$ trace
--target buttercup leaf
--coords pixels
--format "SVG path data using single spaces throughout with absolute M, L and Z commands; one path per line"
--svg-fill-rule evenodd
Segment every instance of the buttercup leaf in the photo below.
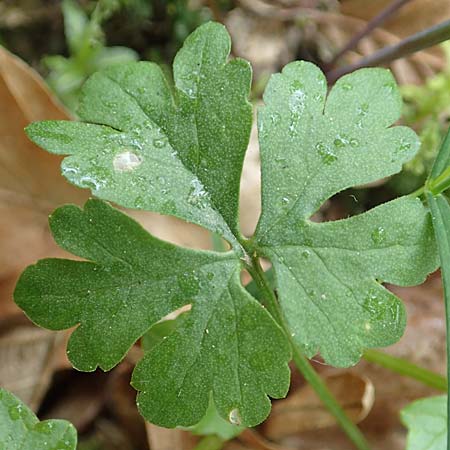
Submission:
M 33 412 L 17 398 L 6 390 L 0 388 L 0 449 L 11 450 L 34 450 L 38 449 L 57 450 L 75 450 L 77 442 L 77 437 L 75 429 L 69 422 L 62 420 L 48 420 L 40 422 Z
M 207 410 L 210 394 L 222 416 L 227 417 L 235 410 L 243 424 L 251 426 L 263 421 L 270 409 L 269 395 L 277 398 L 285 395 L 289 385 L 289 372 L 287 364 L 290 358 L 290 350 L 283 332 L 263 307 L 240 286 L 240 263 L 234 252 L 221 253 L 184 249 L 154 238 L 130 218 L 99 200 L 89 200 L 83 210 L 71 205 L 58 209 L 51 218 L 52 232 L 59 245 L 74 254 L 89 260 L 85 262 L 56 259 L 43 260 L 26 270 L 19 281 L 15 294 L 16 302 L 35 323 L 50 329 L 64 329 L 80 324 L 73 334 L 68 345 L 69 359 L 79 370 L 92 371 L 98 366 L 107 371 L 119 362 L 136 340 L 167 314 L 187 304 L 192 304 L 192 310 L 179 328 L 165 340 L 148 352 L 137 368 L 133 380 L 134 386 L 142 392 L 140 398 L 142 414 L 154 423 L 170 427 L 178 425 L 190 426 L 200 421 Z
M 437 266 L 436 253 L 429 214 L 418 199 L 402 198 L 381 206 L 358 217 L 330 223 L 314 224 L 308 220 L 327 198 L 348 187 L 376 180 L 400 170 L 403 163 L 412 157 L 418 147 L 418 139 L 412 130 L 404 127 L 388 127 L 399 118 L 401 102 L 395 82 L 388 71 L 381 69 L 363 69 L 339 80 L 326 99 L 326 85 L 323 73 L 311 63 L 294 62 L 285 67 L 282 74 L 273 76 L 264 94 L 265 106 L 259 111 L 259 130 L 261 150 L 263 185 L 263 208 L 256 234 L 256 246 L 274 265 L 280 302 L 293 336 L 306 354 L 311 357 L 319 351 L 328 363 L 337 366 L 347 366 L 357 362 L 364 348 L 385 346 L 396 342 L 402 334 L 405 324 L 404 310 L 400 301 L 380 285 L 381 281 L 402 285 L 418 284 Z
M 137 223 L 100 200 L 90 200 L 82 210 L 74 206 L 63 206 L 50 217 L 51 230 L 60 247 L 87 261 L 48 259 L 26 269 L 17 286 L 15 300 L 35 323 L 55 330 L 77 326 L 67 347 L 72 364 L 81 370 L 112 369 L 125 355 L 131 346 L 144 335 L 145 355 L 136 368 L 131 382 L 138 391 L 138 407 L 147 420 L 166 427 L 191 426 L 199 422 L 212 404 L 221 417 L 236 425 L 254 426 L 263 421 L 270 411 L 270 399 L 285 396 L 289 385 L 288 363 L 292 344 L 300 358 L 320 352 L 327 362 L 340 367 L 356 363 L 365 348 L 390 345 L 402 335 L 406 316 L 401 302 L 381 284 L 417 285 L 438 265 L 429 212 L 418 199 L 407 197 L 396 199 L 358 216 L 329 223 L 313 223 L 310 218 L 328 198 L 349 187 L 395 174 L 418 149 L 418 138 L 409 128 L 392 126 L 399 118 L 401 102 L 396 84 L 387 70 L 366 68 L 340 79 L 328 95 L 325 76 L 311 63 L 293 62 L 269 82 L 258 120 L 262 167 L 262 212 L 255 236 L 245 239 L 239 231 L 237 209 L 242 163 L 251 125 L 251 108 L 247 100 L 251 73 L 248 63 L 240 60 L 227 61 L 231 42 L 223 25 L 205 24 L 190 36 L 174 61 L 174 88 L 169 85 L 160 68 L 148 62 L 116 66 L 93 75 L 85 86 L 79 114 L 83 122 L 46 121 L 28 127 L 30 137 L 50 152 L 66 155 L 61 170 L 73 184 L 90 188 L 95 196 L 132 208 L 151 210 L 179 217 L 209 229 L 230 242 L 231 250 L 223 253 L 187 250 L 149 236 Z M 240 284 L 241 271 L 246 268 L 263 294 L 271 293 L 257 261 L 264 256 L 272 261 L 278 305 L 272 295 L 264 299 L 279 323 Z M 166 315 L 190 304 L 191 308 L 175 325 L 145 334 Z
M 208 23 L 197 29 L 187 40 L 175 59 L 174 68 L 175 87 L 173 92 L 162 71 L 156 64 L 146 62 L 118 65 L 94 74 L 84 86 L 78 114 L 84 122 L 39 122 L 31 125 L 27 131 L 32 140 L 51 152 L 72 155 L 63 161 L 62 170 L 67 179 L 78 186 L 91 189 L 96 196 L 130 208 L 145 209 L 176 216 L 203 226 L 212 231 L 219 232 L 236 245 L 239 182 L 245 151 L 248 143 L 252 119 L 251 105 L 247 101 L 250 87 L 251 71 L 249 64 L 242 60 L 226 61 L 230 50 L 230 39 L 224 27 L 215 23 Z

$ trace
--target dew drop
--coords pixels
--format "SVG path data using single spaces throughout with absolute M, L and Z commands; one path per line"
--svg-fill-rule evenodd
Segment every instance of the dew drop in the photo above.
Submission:
M 318 153 L 322 160 L 322 162 L 328 165 L 332 163 L 337 160 L 337 157 L 335 153 L 330 149 L 322 143 L 318 143 L 317 145 L 316 143 L 316 149 Z
M 67 175 L 74 174 L 74 175 L 78 174 L 79 170 L 78 168 L 74 167 L 63 166 L 62 169 L 62 174 L 65 176 L 69 176 Z
M 158 148 L 162 148 L 166 146 L 168 142 L 168 140 L 164 137 L 162 138 L 160 138 L 154 139 L 153 143 L 154 147 Z
M 309 250 L 305 249 L 306 250 L 303 250 L 301 254 L 304 259 L 308 259 L 311 255 L 311 252 Z
M 201 207 L 206 207 L 206 200 L 208 195 L 202 183 L 197 179 L 193 179 L 191 182 L 191 186 L 187 200 L 190 205 Z
M 401 139 L 399 148 L 399 152 L 403 152 L 408 151 L 411 147 L 411 143 L 403 139 Z
M 134 170 L 142 164 L 142 160 L 139 156 L 132 152 L 127 150 L 123 152 L 116 155 L 113 160 L 113 165 L 114 169 L 118 172 L 129 172 Z
M 272 124 L 277 124 L 280 120 L 280 115 L 277 113 L 272 113 L 270 116 L 270 117 Z
M 290 199 L 287 197 L 283 197 L 281 200 L 282 206 L 286 207 L 290 202 Z
M 139 196 L 135 199 L 134 203 L 134 207 L 137 209 L 143 209 L 144 204 L 144 200 L 143 197 Z
M 299 89 L 297 89 L 293 91 L 289 100 L 289 106 L 290 110 L 293 114 L 297 116 L 299 115 L 304 111 L 306 95 L 303 90 Z
M 371 237 L 372 241 L 376 244 L 380 244 L 384 241 L 386 237 L 386 233 L 384 228 L 382 227 L 376 227 L 378 228 L 374 229 L 371 235 Z
M 366 103 L 364 103 L 360 105 L 358 109 L 358 115 L 361 116 L 366 116 L 368 113 L 369 109 L 369 105 Z
M 335 147 L 340 148 L 342 148 L 349 144 L 349 140 L 344 136 L 338 135 L 333 142 Z
M 351 138 L 350 141 L 349 140 L 351 146 L 355 148 L 356 147 L 358 147 L 360 143 L 359 142 L 356 138 Z
M 239 411 L 236 407 L 235 409 L 231 410 L 228 417 L 230 423 L 237 426 L 241 425 L 242 421 L 240 416 Z
M 79 180 L 79 186 L 83 188 L 87 188 L 92 190 L 93 191 L 97 191 L 103 186 L 104 182 L 93 177 L 88 175 L 84 176 L 82 176 Z
M 383 84 L 383 88 L 389 93 L 391 93 L 393 92 L 395 88 L 395 84 L 391 82 L 390 82 Z
M 342 89 L 346 91 L 349 91 L 353 89 L 353 85 L 349 83 L 343 83 L 342 85 Z
M 9 408 L 8 412 L 11 419 L 11 420 L 15 421 L 20 419 L 21 415 L 21 405 L 17 405 L 10 408 Z

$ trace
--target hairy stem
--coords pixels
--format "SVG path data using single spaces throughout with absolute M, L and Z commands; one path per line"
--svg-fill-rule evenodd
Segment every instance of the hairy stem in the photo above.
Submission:
M 328 64 L 327 64 L 330 68 L 334 66 L 337 62 L 346 52 L 355 48 L 361 40 L 373 31 L 373 30 L 381 25 L 389 18 L 399 9 L 412 0 L 395 0 L 380 12 L 379 14 L 372 18 L 362 30 L 354 35 L 344 47 L 339 51 L 336 54 Z
M 338 68 L 327 73 L 328 82 L 333 83 L 342 76 L 363 67 L 369 67 L 387 64 L 395 60 L 425 49 L 433 46 L 450 39 L 450 19 L 437 25 L 433 26 L 404 39 L 398 43 L 394 45 L 386 47 L 376 52 L 369 56 L 360 59 L 357 63 Z
M 264 303 L 266 307 L 285 332 L 290 342 L 293 353 L 293 359 L 297 368 L 315 391 L 318 396 L 350 439 L 355 445 L 358 450 L 369 450 L 370 448 L 365 438 L 357 426 L 352 422 L 333 395 L 329 390 L 324 382 L 314 369 L 292 338 L 291 334 L 288 327 L 285 322 L 277 300 L 275 294 L 267 280 L 264 272 L 257 258 L 253 256 L 252 261 L 253 265 L 249 271 L 254 278 L 255 283 L 259 288 L 265 299 Z
M 366 350 L 364 353 L 363 358 L 367 361 L 378 365 L 399 374 L 416 380 L 430 387 L 443 391 L 447 391 L 447 379 L 443 376 L 418 366 L 404 359 L 392 356 L 386 353 L 375 350 Z

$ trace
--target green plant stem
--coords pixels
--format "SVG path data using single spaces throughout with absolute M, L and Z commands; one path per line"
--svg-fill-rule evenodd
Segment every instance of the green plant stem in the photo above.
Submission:
M 252 261 L 253 265 L 248 270 L 254 278 L 255 282 L 260 289 L 264 297 L 265 301 L 264 305 L 284 330 L 290 342 L 293 353 L 293 359 L 296 366 L 324 404 L 350 439 L 355 445 L 358 450 L 369 450 L 370 448 L 364 436 L 356 425 L 352 422 L 333 395 L 329 390 L 324 382 L 314 369 L 292 338 L 291 334 L 288 327 L 285 322 L 275 295 L 267 280 L 264 272 L 257 258 L 253 256 Z
M 311 386 L 344 431 L 359 450 L 369 450 L 369 445 L 364 436 L 359 429 L 348 417 L 342 408 L 328 388 L 322 379 L 314 369 L 307 359 L 291 341 L 293 352 L 293 358 L 297 368 L 301 371 L 306 380 Z
M 252 266 L 248 268 L 248 270 L 262 294 L 263 294 L 263 304 L 278 324 L 280 324 L 285 330 L 283 317 L 279 308 L 277 300 L 271 287 L 266 277 L 265 273 L 256 257 L 252 257 Z
M 449 188 L 450 186 L 450 167 L 447 167 L 447 169 L 443 171 L 441 175 L 434 179 L 429 180 L 427 184 L 427 188 L 433 195 L 437 195 L 443 192 Z
M 194 448 L 193 450 L 221 450 L 226 442 L 225 440 L 220 437 L 216 435 L 210 435 L 202 438 L 197 444 Z
M 408 195 L 408 196 L 413 197 L 419 197 L 423 195 L 424 195 L 425 191 L 425 186 L 422 186 L 416 190 Z
M 416 380 L 430 387 L 443 391 L 447 391 L 447 381 L 446 377 L 440 375 L 411 363 L 404 359 L 392 356 L 386 353 L 375 350 L 366 350 L 364 353 L 363 358 L 367 361 L 378 365 L 399 374 Z
M 363 67 L 371 67 L 386 64 L 398 59 L 433 46 L 450 39 L 450 19 L 441 23 L 417 33 L 404 39 L 398 43 L 384 48 L 364 58 L 361 58 L 357 63 L 341 67 L 327 73 L 328 82 L 333 83 L 342 76 Z

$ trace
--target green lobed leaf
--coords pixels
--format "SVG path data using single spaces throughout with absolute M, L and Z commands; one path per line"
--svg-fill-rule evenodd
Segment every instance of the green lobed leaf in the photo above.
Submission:
M 229 440 L 241 433 L 246 428 L 231 423 L 220 416 L 213 401 L 210 399 L 207 411 L 201 421 L 193 426 L 184 428 L 197 435 L 216 435 L 225 440 Z M 149 351 L 175 331 L 188 316 L 190 312 L 185 312 L 178 315 L 175 319 L 165 320 L 157 323 L 144 335 L 141 342 L 144 352 Z
M 328 96 L 324 75 L 313 64 L 296 61 L 270 80 L 258 121 L 261 148 L 263 187 L 263 211 L 254 238 L 244 242 L 237 225 L 238 194 L 242 163 L 251 125 L 251 108 L 247 101 L 250 79 L 249 65 L 241 60 L 227 61 L 231 40 L 222 25 L 210 23 L 201 27 L 187 39 L 174 64 L 175 87 L 171 87 L 156 64 L 138 63 L 114 67 L 95 74 L 85 85 L 79 113 L 84 122 L 39 122 L 27 129 L 31 138 L 50 152 L 66 155 L 61 169 L 70 182 L 90 188 L 96 196 L 133 208 L 146 209 L 177 216 L 206 227 L 231 242 L 232 252 L 206 252 L 180 248 L 150 236 L 138 224 L 99 200 L 90 200 L 83 210 L 71 205 L 57 210 L 51 219 L 51 229 L 59 246 L 88 261 L 44 260 L 26 270 L 16 287 L 15 300 L 36 323 L 55 330 L 76 326 L 67 350 L 75 367 L 83 370 L 110 369 L 122 359 L 130 347 L 168 313 L 188 304 L 193 308 L 164 340 L 154 340 L 133 374 L 132 384 L 139 390 L 139 409 L 150 422 L 169 427 L 194 425 L 203 418 L 212 400 L 221 416 L 238 425 L 253 426 L 265 419 L 271 406 L 268 397 L 284 396 L 288 390 L 290 349 L 286 337 L 270 315 L 240 284 L 240 272 L 246 259 L 241 244 L 259 256 L 268 257 L 273 263 L 276 287 L 287 326 L 296 342 L 308 357 L 320 351 L 327 362 L 340 367 L 356 363 L 364 348 L 387 345 L 396 341 L 404 331 L 405 315 L 401 302 L 380 283 L 417 284 L 438 265 L 429 212 L 416 198 L 401 198 L 349 219 L 317 225 L 308 219 L 329 197 L 350 186 L 373 181 L 396 172 L 418 149 L 418 138 L 406 127 L 390 127 L 400 115 L 401 101 L 394 80 L 386 69 L 364 69 L 340 79 Z
M 406 407 L 401 412 L 401 418 L 403 423 L 409 429 L 406 450 L 443 450 L 447 449 L 447 437 L 448 433 L 447 412 L 447 396 L 440 396 L 417 400 Z
M 62 163 L 62 172 L 69 181 L 83 188 L 90 188 L 95 196 L 132 208 L 150 210 L 179 217 L 218 232 L 238 247 L 235 236 L 238 232 L 237 217 L 240 175 L 251 128 L 252 109 L 247 100 L 250 88 L 251 70 L 248 62 L 237 59 L 227 62 L 231 44 L 226 28 L 216 23 L 206 23 L 190 35 L 174 60 L 174 89 L 170 86 L 162 71 L 155 63 L 143 62 L 115 66 L 94 74 L 84 85 L 78 113 L 83 122 L 39 122 L 29 126 L 26 131 L 32 140 L 50 152 L 69 155 Z
M 267 395 L 276 398 L 286 395 L 289 384 L 289 368 L 290 350 L 284 334 L 264 308 L 244 290 L 240 283 L 240 260 L 233 252 L 221 253 L 184 249 L 154 238 L 130 218 L 99 200 L 89 200 L 83 210 L 71 205 L 60 208 L 52 216 L 50 222 L 55 239 L 61 247 L 89 261 L 75 261 L 56 259 L 43 260 L 25 270 L 15 290 L 15 301 L 35 323 L 50 329 L 66 329 L 80 324 L 73 333 L 68 345 L 68 354 L 73 365 L 80 370 L 92 371 L 98 366 L 105 370 L 110 369 L 120 361 L 132 345 L 163 317 L 184 305 L 191 304 L 192 310 L 175 331 L 145 354 L 135 370 L 132 383 L 139 391 L 140 412 L 151 422 L 168 427 L 192 425 L 199 422 L 207 411 L 210 394 L 222 417 L 239 415 L 243 425 L 252 426 L 260 422 L 269 414 L 270 402 Z
M 75 450 L 77 442 L 77 437 L 75 428 L 68 422 L 63 420 L 48 420 L 40 422 L 33 412 L 16 397 L 4 389 L 0 388 L 0 450 L 35 450 L 39 449 L 54 450 Z
M 390 127 L 400 116 L 401 100 L 392 75 L 384 69 L 362 69 L 340 79 L 327 97 L 325 77 L 315 65 L 304 62 L 294 62 L 285 67 L 282 73 L 272 77 L 264 94 L 265 106 L 260 109 L 258 118 L 263 180 L 262 194 L 263 208 L 255 238 L 255 248 L 271 260 L 275 270 L 278 295 L 286 320 L 295 340 L 310 358 L 319 350 L 328 363 L 337 366 L 347 366 L 357 362 L 364 348 L 384 346 L 394 343 L 402 335 L 405 324 L 404 308 L 399 299 L 382 287 L 381 282 L 403 285 L 419 284 L 437 266 L 436 251 L 429 214 L 418 199 L 403 198 L 387 203 L 361 215 L 346 220 L 317 224 L 308 220 L 329 197 L 348 187 L 373 181 L 399 171 L 403 163 L 412 157 L 418 148 L 418 139 L 412 130 L 404 127 Z

